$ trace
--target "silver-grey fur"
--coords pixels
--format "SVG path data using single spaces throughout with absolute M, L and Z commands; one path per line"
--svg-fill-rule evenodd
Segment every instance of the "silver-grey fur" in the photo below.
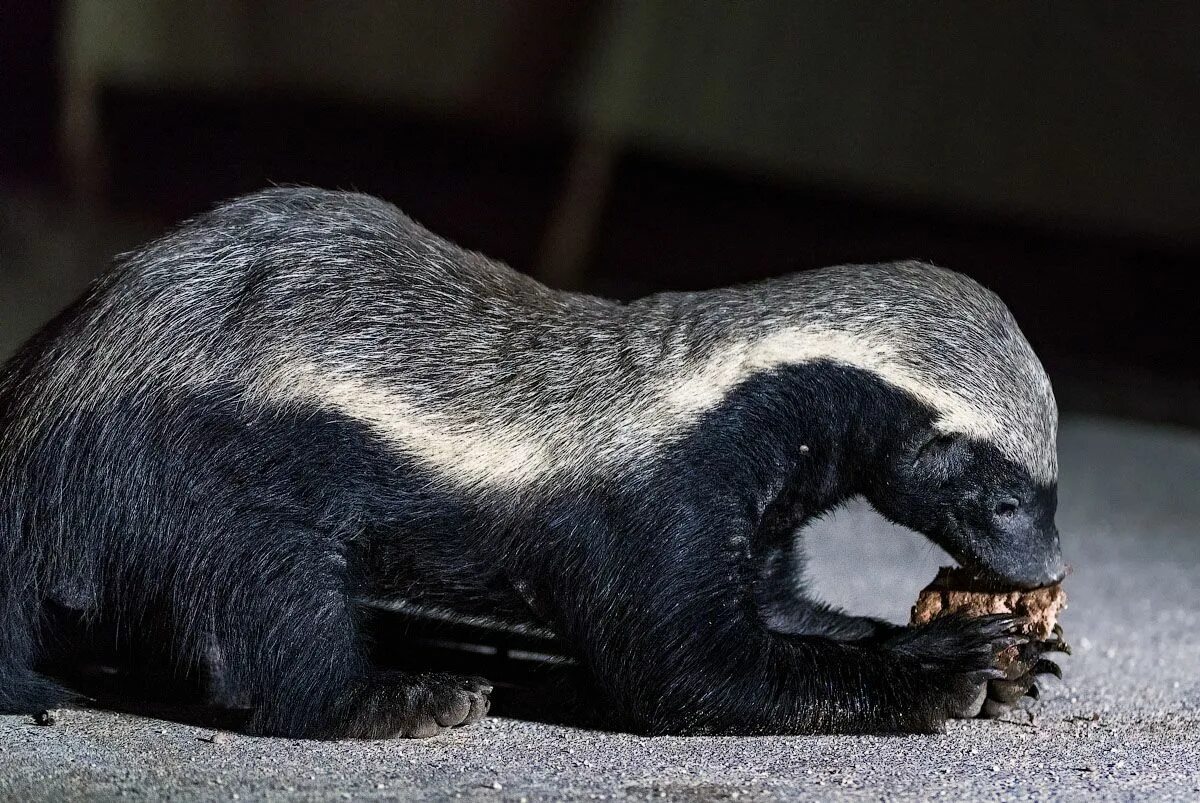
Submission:
M 252 222 L 258 237 L 248 243 L 234 226 L 185 227 L 125 259 L 91 291 L 96 310 L 84 320 L 86 350 L 46 354 L 35 387 L 22 389 L 24 427 L 36 427 L 48 410 L 99 409 L 121 396 L 167 394 L 221 387 L 242 410 L 312 404 L 334 408 L 371 424 L 384 437 L 456 485 L 523 484 L 603 475 L 624 461 L 643 459 L 687 433 L 698 417 L 755 372 L 823 358 L 869 370 L 935 408 L 942 428 L 984 438 L 1042 482 L 1056 479 L 1056 404 L 1045 372 L 1004 304 L 992 293 L 962 275 L 917 262 L 828 268 L 718 292 L 660 294 L 627 304 L 550 290 L 506 266 L 444 241 L 381 200 L 358 194 L 271 190 L 231 202 L 211 216 Z M 404 293 L 375 292 L 399 281 Z

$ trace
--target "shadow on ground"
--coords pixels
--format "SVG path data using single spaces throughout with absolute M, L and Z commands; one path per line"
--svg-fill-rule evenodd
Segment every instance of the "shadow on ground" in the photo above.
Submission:
M 369 624 L 375 664 L 384 669 L 483 676 L 494 684 L 491 715 L 539 723 L 596 729 L 606 727 L 597 711 L 586 704 L 589 696 L 585 679 L 557 640 L 548 636 L 514 633 L 385 610 L 373 611 Z M 172 672 L 169 656 L 140 651 L 103 649 L 95 645 L 112 645 L 118 641 L 110 631 L 82 628 L 67 612 L 59 612 L 55 625 L 64 635 L 59 638 L 64 647 L 38 668 L 83 696 L 83 708 L 160 719 L 186 725 L 243 731 L 250 711 L 206 703 L 208 682 L 197 672 Z

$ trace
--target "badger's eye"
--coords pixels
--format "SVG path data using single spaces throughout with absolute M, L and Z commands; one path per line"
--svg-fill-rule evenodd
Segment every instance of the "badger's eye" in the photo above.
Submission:
M 1010 518 L 1016 513 L 1020 506 L 1020 501 L 1014 497 L 1008 497 L 1001 500 L 995 507 L 995 513 L 1004 518 Z

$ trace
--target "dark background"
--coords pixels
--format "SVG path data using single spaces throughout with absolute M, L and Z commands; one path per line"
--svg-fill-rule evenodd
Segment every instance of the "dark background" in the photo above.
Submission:
M 1200 425 L 1195 268 L 1200 262 L 1200 4 L 1068 2 L 1013 4 L 508 0 L 316 3 L 297 0 L 79 0 L 75 3 L 0 0 L 0 348 L 5 353 L 75 294 L 114 252 L 132 247 L 180 217 L 271 182 L 363 189 L 393 201 L 432 230 L 557 285 L 628 298 L 655 290 L 705 288 L 835 263 L 920 257 L 970 274 L 1004 296 L 1053 376 L 1063 409 Z

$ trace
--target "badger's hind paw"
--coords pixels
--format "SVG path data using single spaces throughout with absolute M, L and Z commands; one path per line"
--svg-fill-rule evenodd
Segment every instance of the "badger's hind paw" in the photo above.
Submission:
M 388 738 L 393 737 L 424 738 L 438 735 L 452 728 L 471 724 L 484 718 L 490 707 L 491 684 L 483 678 L 442 673 L 419 673 L 386 672 L 375 675 L 355 690 L 349 704 L 345 707 L 342 721 L 335 724 L 331 738 Z

